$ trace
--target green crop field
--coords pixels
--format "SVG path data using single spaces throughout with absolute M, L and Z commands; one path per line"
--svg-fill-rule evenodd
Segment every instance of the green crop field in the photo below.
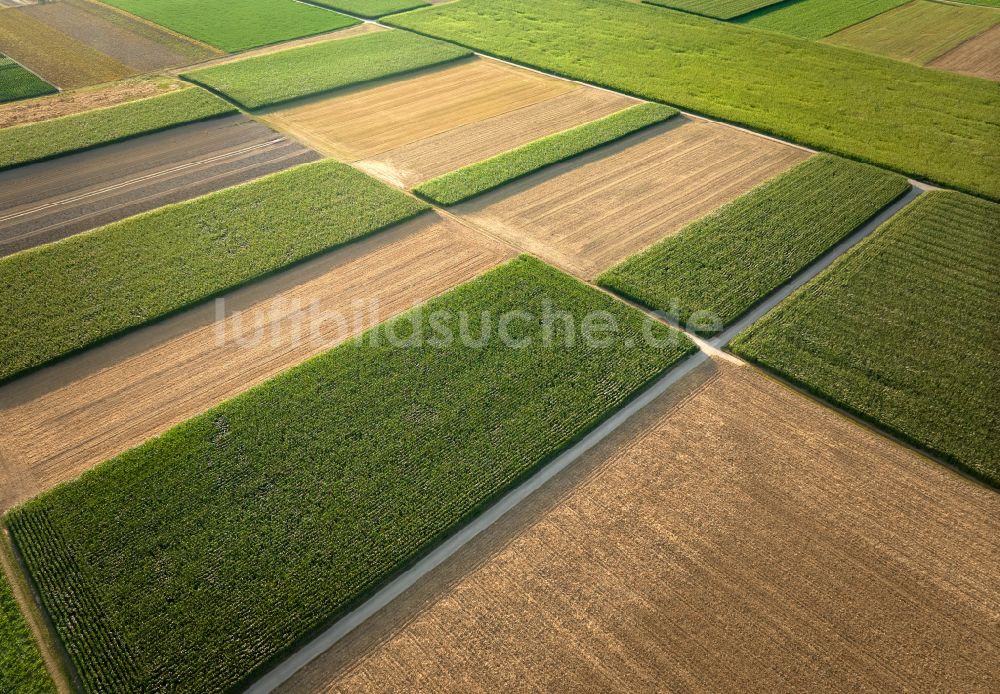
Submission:
M 447 206 L 456 204 L 556 163 L 622 138 L 677 115 L 677 110 L 663 105 L 647 103 L 635 106 L 593 122 L 533 142 L 479 163 L 468 166 L 430 181 L 416 188 L 415 192 L 437 204 Z
M 199 0 L 101 0 L 107 3 L 172 30 L 227 52 L 235 52 L 296 38 L 320 34 L 358 24 L 356 19 L 324 9 L 289 0 L 214 0 L 210 3 Z
M 5 575 L 0 570 L 0 692 L 15 694 L 53 694 L 57 691 L 46 669 L 31 632 L 14 597 L 12 590 Z
M 694 320 L 689 329 L 710 334 L 733 322 L 910 189 L 905 177 L 829 155 L 818 155 L 764 184 L 712 214 L 604 273 L 598 283 L 685 323 Z
M 695 348 L 686 338 L 622 303 L 531 258 L 521 257 L 206 413 L 11 512 L 8 521 L 57 628 L 89 691 L 227 692 L 300 639 L 338 615 L 439 541 L 506 489 L 569 446 Z M 595 313 L 618 325 L 597 344 L 579 337 L 567 342 L 566 314 L 580 327 Z M 508 342 L 499 335 L 505 315 L 520 316 L 509 325 Z M 466 316 L 466 339 L 457 337 Z M 446 342 L 442 325 L 457 339 Z
M 841 406 L 993 483 L 1000 487 L 1000 421 L 991 387 L 1000 381 L 1000 340 L 995 339 L 1000 317 L 1000 205 L 954 192 L 927 192 L 809 284 L 734 340 L 733 351 L 766 367 Z
M 923 65 L 967 40 L 985 31 L 1000 22 L 1000 11 L 988 8 L 954 5 L 926 0 L 915 1 L 839 32 L 827 38 L 825 42 L 838 46 L 874 53 Z
M 0 259 L 0 381 L 184 308 L 224 291 L 419 214 L 428 206 L 345 165 L 319 161 L 232 188 L 123 220 L 96 230 Z
M 386 22 L 457 42 L 497 56 L 762 130 L 797 142 L 1000 200 L 1000 122 L 1000 92 L 995 84 L 811 42 L 649 6 L 613 0 L 554 0 L 542 3 L 525 0 L 463 0 L 388 18 Z
M 56 157 L 189 123 L 235 113 L 236 109 L 218 98 L 200 89 L 190 88 L 184 90 L 83 113 L 0 130 L 0 170 Z
M 469 50 L 405 32 L 390 31 L 331 41 L 195 71 L 181 75 L 187 80 L 206 86 L 248 109 L 258 109 L 333 90 L 405 73 L 465 57 L 471 54 Z
M 53 86 L 5 55 L 0 54 L 0 103 L 51 94 L 57 91 Z
M 789 4 L 784 3 L 738 18 L 736 22 L 754 28 L 779 32 L 809 39 L 820 39 L 906 3 L 912 0 L 801 0 Z
M 376 18 L 391 14 L 428 6 L 430 4 L 422 0 L 309 0 L 310 2 L 361 17 L 370 18 Z
M 714 18 L 727 20 L 779 2 L 781 0 L 644 0 L 650 4 L 680 10 Z

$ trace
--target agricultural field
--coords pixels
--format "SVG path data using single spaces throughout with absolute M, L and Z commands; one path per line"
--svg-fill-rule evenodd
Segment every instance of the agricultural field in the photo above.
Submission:
M 1000 127 L 995 118 L 1000 98 L 995 85 L 870 55 L 649 6 L 616 1 L 568 0 L 540 3 L 525 0 L 464 0 L 387 18 L 386 23 L 449 40 L 514 61 L 753 128 L 766 133 L 994 199 L 1000 199 Z
M 996 81 L 1000 81 L 1000 24 L 969 40 L 930 62 L 928 66 L 954 72 Z
M 57 690 L 47 670 L 39 652 L 32 633 L 25 620 L 16 601 L 7 577 L 0 569 L 0 691 L 21 694 L 55 694 Z
M 328 10 L 289 0 L 214 0 L 211 4 L 197 0 L 102 0 L 103 2 L 222 51 L 232 53 L 301 37 L 326 33 L 357 24 L 358 20 Z
M 830 44 L 878 54 L 923 65 L 1000 23 L 1000 10 L 942 3 L 929 0 L 915 0 L 910 3 L 844 30 L 824 40 Z
M 220 317 L 212 304 L 194 308 L 0 388 L 0 511 L 25 501 L 181 423 L 343 341 L 436 296 L 514 257 L 512 250 L 475 233 L 455 221 L 431 213 L 389 229 L 251 285 L 223 295 L 226 316 Z
M 302 166 L 249 183 L 123 220 L 100 229 L 0 259 L 0 382 L 189 307 L 225 291 L 420 214 L 428 207 L 336 161 Z
M 475 691 L 733 691 L 933 690 L 945 682 L 956 691 L 995 691 L 1000 685 L 996 667 L 995 619 L 1000 603 L 994 558 L 1000 553 L 1000 495 L 966 480 L 750 369 L 719 361 L 704 368 L 652 404 L 399 599 L 300 672 L 278 692 L 304 694 L 398 690 Z
M 982 388 L 1000 380 L 1000 343 L 987 337 L 1000 322 L 1000 205 L 957 193 L 941 191 L 924 194 L 795 295 L 735 339 L 731 349 L 836 404 L 1000 487 L 1000 422 L 993 399 Z
M 56 91 L 54 87 L 23 67 L 7 56 L 0 54 L 0 102 L 13 101 L 50 94 Z
M 900 175 L 827 155 L 818 155 L 764 184 L 712 214 L 602 274 L 598 279 L 599 284 L 666 314 L 699 333 L 704 329 L 691 323 L 693 317 L 709 321 L 717 331 L 728 326 L 911 188 L 907 180 Z
M 396 319 L 174 429 L 9 513 L 8 522 L 86 688 L 215 692 L 235 687 L 298 639 L 334 617 L 407 564 L 502 491 L 569 445 L 695 348 L 687 339 L 606 295 L 525 256 L 429 302 L 425 309 Z M 547 338 L 544 320 L 517 321 L 510 335 L 521 347 L 497 339 L 477 348 L 463 338 L 432 344 L 413 336 L 435 328 L 428 316 L 446 314 L 454 332 L 458 315 L 468 315 L 471 335 L 482 336 L 488 316 L 530 310 L 542 316 L 546 304 L 581 321 L 588 312 L 601 311 L 617 320 L 618 328 L 605 346 Z
M 648 0 L 649 4 L 680 10 L 718 19 L 728 20 L 779 2 L 781 0 Z
M 356 16 L 368 18 L 376 18 L 391 14 L 428 6 L 430 4 L 422 0 L 314 0 L 315 4 L 324 6 Z
M 185 79 L 207 87 L 249 110 L 284 104 L 290 101 L 414 71 L 468 57 L 472 52 L 457 47 L 404 32 L 378 32 L 370 34 L 316 44 L 199 70 L 182 75 Z
M 722 125 L 677 116 L 667 122 L 526 177 L 452 208 L 460 217 L 519 248 L 532 253 L 583 278 L 592 277 L 730 201 L 810 156 L 807 152 Z
M 912 0 L 799 0 L 791 3 L 779 3 L 771 7 L 737 18 L 735 22 L 754 28 L 778 32 L 809 39 L 820 39 L 876 16 L 894 8 L 907 3 Z

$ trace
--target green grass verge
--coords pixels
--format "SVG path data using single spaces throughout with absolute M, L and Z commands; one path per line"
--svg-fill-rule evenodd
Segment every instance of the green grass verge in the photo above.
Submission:
M 1000 122 L 1000 91 L 995 83 L 915 66 L 821 44 L 648 6 L 613 0 L 464 0 L 387 18 L 388 23 L 457 42 L 500 57 L 747 126 L 812 147 L 875 164 L 1000 200 Z
M 328 32 L 358 24 L 358 20 L 327 10 L 288 0 L 214 0 L 208 3 L 201 0 L 101 0 L 106 3 L 227 52 L 235 52 L 297 38 Z
M 296 99 L 397 75 L 466 57 L 471 51 L 406 32 L 392 31 L 375 33 L 344 39 L 338 39 L 186 73 L 181 77 L 220 93 L 249 110 L 282 104 Z
M 1000 416 L 997 412 L 994 387 L 1000 380 L 1000 342 L 996 333 L 1000 313 L 1000 205 L 954 192 L 927 192 L 793 296 L 732 341 L 733 351 L 766 367 L 826 399 L 954 463 L 996 486 L 1000 486 Z
M 648 103 L 635 106 L 593 122 L 541 139 L 481 162 L 465 167 L 432 180 L 416 188 L 414 192 L 440 205 L 449 206 L 469 199 L 551 165 L 619 139 L 677 115 L 678 110 L 659 104 Z
M 718 19 L 728 20 L 776 3 L 781 0 L 643 0 L 649 4 L 670 8 Z
M 5 574 L 0 570 L 0 691 L 21 694 L 55 694 L 56 688 L 46 668 L 30 629 L 23 616 Z
M 377 18 L 391 14 L 428 6 L 430 4 L 422 0 L 309 0 L 309 2 L 345 12 L 364 18 Z
M 736 22 L 754 28 L 779 32 L 808 39 L 820 39 L 911 1 L 912 0 L 799 0 L 798 2 L 784 3 L 738 18 Z
M 521 257 L 206 413 L 13 511 L 7 518 L 48 609 L 82 677 L 90 690 L 204 692 L 226 691 L 344 611 L 431 548 L 504 491 L 567 448 L 696 348 L 686 338 L 622 303 L 530 257 Z M 577 337 L 570 345 L 564 338 L 567 315 L 579 326 L 597 314 L 618 324 L 601 345 Z M 457 336 L 464 319 L 470 340 L 493 336 L 478 347 L 460 338 L 447 344 L 441 325 Z M 511 343 L 499 338 L 501 316 L 532 313 L 509 324 Z
M 15 61 L 0 53 L 0 103 L 35 97 L 58 92 L 55 87 L 23 67 Z
M 235 113 L 236 109 L 218 98 L 200 89 L 189 88 L 184 90 L 74 115 L 2 129 L 0 140 L 0 170 L 49 159 L 184 124 Z
M 111 224 L 94 231 L 0 259 L 0 382 L 204 300 L 212 296 L 426 211 L 427 206 L 345 165 L 334 162 L 318 162 Z
M 827 38 L 825 42 L 838 46 L 874 53 L 923 65 L 1000 22 L 1000 11 L 987 8 L 946 4 L 924 0 L 917 0 L 839 32 Z
M 696 332 L 712 334 L 735 321 L 910 189 L 907 178 L 877 168 L 828 155 L 817 155 L 757 188 L 681 231 L 605 272 L 598 279 L 599 284 L 668 315 Z

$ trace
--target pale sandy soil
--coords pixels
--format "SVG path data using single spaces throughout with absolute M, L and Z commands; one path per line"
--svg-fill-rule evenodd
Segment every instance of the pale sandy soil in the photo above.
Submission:
M 579 276 L 589 278 L 647 246 L 681 229 L 686 225 L 808 157 L 808 152 L 726 126 L 677 116 L 669 122 L 525 178 L 456 207 L 452 211 L 490 233 Z
M 273 376 L 351 336 L 473 277 L 514 255 L 511 250 L 436 214 L 429 214 L 230 294 L 226 302 L 227 317 L 218 320 L 214 303 L 184 313 L 0 388 L 0 511 L 66 480 L 74 478 L 89 468 Z
M 271 113 L 266 119 L 280 129 L 292 134 L 321 152 L 348 162 L 372 158 L 378 154 L 484 120 L 538 103 L 578 88 L 575 84 L 482 58 L 472 58 L 447 66 L 367 87 L 354 88 L 335 96 L 312 100 L 301 105 Z
M 929 66 L 945 70 L 987 79 L 1000 82 L 1000 24 L 991 29 L 969 40 L 929 63 Z
M 370 159 L 355 162 L 356 166 L 392 184 L 405 188 L 410 188 L 440 175 L 489 158 L 546 136 L 602 118 L 641 102 L 632 98 L 606 91 L 581 86 L 563 94 L 523 108 L 470 124 L 381 153 Z
M 562 691 L 587 692 L 717 691 L 998 691 L 1000 676 L 1000 495 L 867 429 L 749 368 L 710 361 L 375 617 L 307 667 L 285 686 L 286 692 L 449 692 Z

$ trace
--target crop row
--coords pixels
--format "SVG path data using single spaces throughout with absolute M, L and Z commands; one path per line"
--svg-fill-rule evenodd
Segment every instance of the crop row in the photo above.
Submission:
M 24 618 L 16 601 L 11 587 L 4 573 L 0 569 L 0 692 L 8 692 L 20 694 L 54 694 L 56 689 L 47 671 L 30 629 Z
M 0 102 L 4 102 L 34 97 L 57 92 L 54 87 L 8 57 L 0 53 Z

